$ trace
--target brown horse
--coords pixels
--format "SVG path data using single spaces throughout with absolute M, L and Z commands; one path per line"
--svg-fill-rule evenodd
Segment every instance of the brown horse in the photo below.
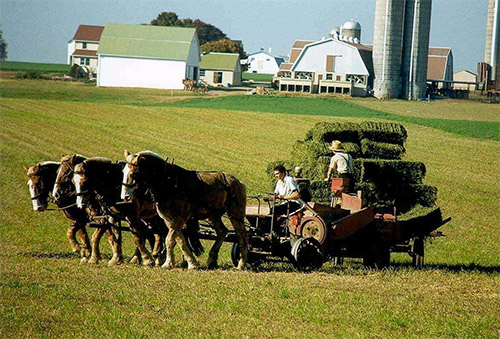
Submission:
M 68 191 L 67 194 L 61 195 L 56 204 L 62 211 L 65 216 L 73 222 L 67 231 L 67 236 L 74 253 L 78 253 L 82 256 L 82 261 L 86 261 L 90 256 L 90 242 L 85 227 L 88 222 L 87 214 L 83 212 L 74 206 L 75 200 L 74 191 Z M 34 211 L 43 211 L 47 209 L 49 195 L 56 181 L 57 171 L 60 166 L 60 162 L 55 162 L 50 161 L 43 162 L 29 168 L 25 166 L 24 169 L 29 178 L 28 183 L 30 191 Z M 82 246 L 76 239 L 76 234 L 78 234 L 82 242 Z
M 245 268 L 248 244 L 244 223 L 246 204 L 246 187 L 232 175 L 222 172 L 206 172 L 190 171 L 168 162 L 153 152 L 145 151 L 132 155 L 125 149 L 127 164 L 124 169 L 122 199 L 135 196 L 138 189 L 145 188 L 151 192 L 157 212 L 167 223 L 170 230 L 166 240 L 167 256 L 166 262 L 162 267 L 173 268 L 175 264 L 173 249 L 176 242 L 178 243 L 188 264 L 188 268 L 195 268 L 199 265 L 186 244 L 185 239 L 181 231 L 182 227 L 190 220 L 208 220 L 217 233 L 217 239 L 210 250 L 207 265 L 209 269 L 217 266 L 218 253 L 228 231 L 221 219 L 223 214 L 227 214 L 238 236 L 241 249 L 241 257 L 238 265 L 239 269 Z

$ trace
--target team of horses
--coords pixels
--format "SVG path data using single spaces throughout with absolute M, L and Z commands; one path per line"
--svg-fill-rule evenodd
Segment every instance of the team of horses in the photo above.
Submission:
M 246 263 L 248 243 L 244 222 L 246 205 L 246 188 L 237 178 L 225 172 L 187 170 L 150 151 L 144 151 L 133 154 L 125 150 L 125 161 L 115 161 L 101 157 L 88 158 L 78 154 L 62 156 L 59 161 L 45 161 L 25 169 L 34 211 L 48 211 L 48 204 L 51 200 L 71 223 L 67 231 L 67 236 L 73 251 L 80 254 L 82 263 L 97 263 L 102 259 L 99 248 L 99 243 L 103 235 L 107 237 L 113 252 L 109 265 L 120 265 L 124 260 L 122 249 L 122 230 L 130 230 L 136 249 L 130 261 L 148 266 L 153 264 L 170 269 L 175 267 L 174 248 L 178 244 L 189 269 L 200 267 L 196 257 L 204 251 L 199 235 L 199 221 L 204 220 L 216 231 L 216 239 L 208 255 L 207 268 L 217 268 L 218 253 L 228 231 L 222 220 L 222 215 L 227 215 L 238 237 L 241 253 L 237 268 L 243 269 Z M 89 225 L 96 229 L 90 240 L 86 229 Z M 76 238 L 77 233 L 81 241 Z

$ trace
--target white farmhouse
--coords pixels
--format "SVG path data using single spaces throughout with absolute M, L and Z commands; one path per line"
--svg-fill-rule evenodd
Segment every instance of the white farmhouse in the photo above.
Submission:
M 200 48 L 196 30 L 191 28 L 118 24 L 107 24 L 102 33 L 98 50 L 98 71 L 97 86 L 116 87 L 134 87 L 168 89 L 184 89 L 182 79 L 199 79 Z
M 280 65 L 284 62 L 284 58 L 274 56 L 268 53 L 261 51 L 248 55 L 247 61 L 248 67 L 247 72 L 254 73 L 258 73 L 271 74 L 275 75 L 279 71 Z
M 68 51 L 67 60 L 68 64 L 72 65 L 76 64 L 88 67 L 94 74 L 97 70 L 97 66 L 98 62 L 97 51 L 100 39 L 104 26 L 80 25 L 79 26 L 72 39 L 68 41 Z

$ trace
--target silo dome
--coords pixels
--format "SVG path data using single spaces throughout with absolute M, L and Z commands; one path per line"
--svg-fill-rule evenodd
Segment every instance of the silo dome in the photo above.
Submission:
M 361 26 L 358 22 L 354 20 L 350 20 L 350 21 L 345 22 L 342 27 L 344 29 L 361 30 Z
M 331 38 L 334 38 L 338 39 L 340 36 L 340 27 L 337 26 L 332 28 L 329 34 Z
M 361 31 L 361 26 L 357 21 L 351 20 L 349 21 L 348 21 L 342 25 L 342 35 L 344 39 L 352 38 L 353 42 L 355 40 L 360 41 Z

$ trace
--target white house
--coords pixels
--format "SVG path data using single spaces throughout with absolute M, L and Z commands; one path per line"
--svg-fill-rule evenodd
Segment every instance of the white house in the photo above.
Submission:
M 210 52 L 212 53 L 203 54 L 201 58 L 200 66 L 200 81 L 202 80 L 210 85 L 222 85 L 227 86 L 228 83 L 231 86 L 236 86 L 241 85 L 242 75 L 242 71 L 240 61 L 239 54 L 235 53 L 224 53 Z
M 248 67 L 247 72 L 254 73 L 258 73 L 271 74 L 275 75 L 279 71 L 280 65 L 284 62 L 284 58 L 274 56 L 265 52 L 261 51 L 248 55 L 247 61 Z
M 463 70 L 453 74 L 453 81 L 457 83 L 452 84 L 454 89 L 471 90 L 473 91 L 476 90 L 477 78 L 477 74 L 474 73 L 467 70 Z
M 373 65 L 371 48 L 360 44 L 333 39 L 324 39 L 314 42 L 298 40 L 292 48 L 291 59 L 289 63 L 283 63 L 277 78 L 273 78 L 273 83 L 275 83 L 280 91 L 342 94 L 354 96 L 368 96 L 373 79 Z
M 71 65 L 76 64 L 88 67 L 93 74 L 97 71 L 98 63 L 97 51 L 100 39 L 104 26 L 79 25 L 79 26 L 72 39 L 68 41 L 68 48 L 67 63 Z
M 171 27 L 143 25 L 107 24 L 102 33 L 98 51 L 98 71 L 97 86 L 116 87 L 134 87 L 168 89 L 184 89 L 182 80 L 189 78 L 198 81 L 199 77 L 200 50 L 198 38 L 195 28 Z

